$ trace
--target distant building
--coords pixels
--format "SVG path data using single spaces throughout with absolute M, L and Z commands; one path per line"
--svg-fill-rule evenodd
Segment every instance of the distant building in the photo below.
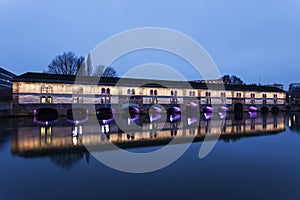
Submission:
M 0 89 L 7 88 L 12 88 L 12 81 L 13 79 L 16 75 L 0 67 Z
M 273 87 L 283 90 L 284 86 L 283 84 L 273 83 L 275 84 L 268 85 L 266 86 Z
M 289 85 L 288 96 L 288 100 L 290 104 L 300 104 L 300 83 L 292 83 Z
M 0 101 L 11 101 L 12 99 L 12 81 L 16 75 L 0 67 L 0 93 L 1 93 L 0 97 Z

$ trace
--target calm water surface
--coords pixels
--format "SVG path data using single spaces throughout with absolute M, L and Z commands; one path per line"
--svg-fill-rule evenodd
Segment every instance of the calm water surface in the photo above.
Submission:
M 293 199 L 300 199 L 300 114 L 256 115 L 245 114 L 242 119 L 236 119 L 232 116 L 223 117 L 217 116 L 201 116 L 201 120 L 180 116 L 168 116 L 166 123 L 143 116 L 134 116 L 130 119 L 124 119 L 124 124 L 129 127 L 134 123 L 143 127 L 144 131 L 125 133 L 112 121 L 100 121 L 100 125 L 96 126 L 88 121 L 84 121 L 77 124 L 65 118 L 46 122 L 41 120 L 28 118 L 8 119 L 0 119 L 0 199 L 6 200 L 17 199 L 171 199 Z M 174 137 L 183 138 L 195 136 L 196 140 L 182 157 L 169 166 L 158 171 L 144 174 L 128 174 L 111 169 L 97 161 L 85 148 L 83 143 L 93 145 L 104 145 L 108 142 L 113 142 L 129 151 L 140 152 L 148 152 L 156 150 L 169 142 Z M 204 135 L 220 134 L 222 135 L 212 152 L 205 159 L 199 159 L 198 155 Z M 163 124 L 163 130 L 158 131 L 154 129 Z M 213 119 L 218 123 L 212 123 Z

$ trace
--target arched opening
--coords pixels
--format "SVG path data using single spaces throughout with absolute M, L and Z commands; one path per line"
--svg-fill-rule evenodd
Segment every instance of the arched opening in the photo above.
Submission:
M 239 120 L 243 119 L 243 115 L 244 107 L 242 103 L 236 103 L 234 106 L 234 116 L 235 120 Z
M 261 113 L 265 114 L 269 112 L 269 111 L 268 107 L 264 106 L 262 107 L 261 107 L 260 111 L 261 109 Z
M 113 113 L 112 114 L 112 109 L 110 108 L 100 108 L 96 110 L 96 115 L 98 119 L 108 119 L 112 117 Z
M 243 113 L 244 109 L 244 107 L 242 103 L 236 103 L 234 106 L 234 113 Z
M 41 109 L 37 109 L 36 114 L 38 120 L 41 121 L 52 121 L 57 119 L 58 117 L 58 110 L 51 108 L 39 108 Z
M 279 107 L 275 106 L 271 108 L 272 113 L 274 114 L 278 114 L 280 111 Z
M 167 109 L 167 114 L 172 114 L 177 113 L 177 114 L 181 113 L 181 109 L 178 107 L 171 107 Z
M 203 113 L 212 113 L 214 110 L 214 108 L 209 106 L 207 106 L 202 109 Z
M 78 107 L 79 108 L 75 108 L 67 110 L 67 118 L 73 120 L 82 120 L 86 118 L 87 117 L 87 113 L 86 109 Z

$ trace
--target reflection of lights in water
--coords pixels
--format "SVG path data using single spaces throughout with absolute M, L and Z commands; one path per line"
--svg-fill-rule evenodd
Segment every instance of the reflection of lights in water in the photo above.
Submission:
M 198 121 L 197 120 L 196 118 L 192 118 L 188 117 L 187 121 L 188 125 L 190 125 Z
M 223 119 L 227 117 L 227 113 L 225 112 L 226 113 L 222 112 L 219 112 L 219 116 L 222 120 Z
M 81 126 L 77 127 L 79 126 L 75 126 L 73 130 L 72 131 L 72 135 L 75 136 L 81 135 L 83 132 L 83 127 Z
M 197 108 L 198 106 L 198 104 L 193 102 L 190 102 L 190 106 L 194 108 Z
M 174 116 L 170 115 L 170 122 L 173 122 L 173 117 Z
M 153 120 L 153 118 L 151 114 L 150 116 L 150 122 L 154 121 Z
M 252 118 L 256 118 L 257 116 L 257 112 L 247 112 L 249 113 L 249 117 Z
M 128 123 L 129 126 L 131 123 L 131 119 L 129 117 L 127 121 Z
M 213 113 L 204 113 L 204 116 L 206 120 L 211 119 L 213 117 Z
M 296 118 L 294 114 L 293 117 L 293 124 L 296 120 Z
M 42 127 L 40 128 L 41 136 L 44 136 L 46 133 L 46 128 L 44 127 Z
M 152 128 L 152 124 L 150 124 L 150 130 L 152 130 L 153 126 Z
M 289 127 L 293 126 L 292 125 L 291 118 L 289 118 Z
M 74 146 L 75 144 L 75 147 L 78 143 L 78 138 L 73 136 L 72 141 Z
M 102 133 L 108 133 L 110 130 L 110 128 L 108 124 L 104 124 L 106 125 L 101 125 L 101 129 Z

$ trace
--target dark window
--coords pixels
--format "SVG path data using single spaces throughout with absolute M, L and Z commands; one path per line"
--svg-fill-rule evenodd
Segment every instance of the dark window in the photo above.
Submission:
M 107 88 L 106 90 L 106 94 L 108 94 L 109 96 L 110 92 L 110 88 Z
M 153 90 L 150 90 L 150 96 L 153 96 Z
M 132 89 L 132 95 L 135 95 L 135 89 Z
M 154 95 L 157 96 L 157 90 L 154 90 Z
M 105 88 L 102 88 L 101 90 L 101 94 L 105 94 Z

